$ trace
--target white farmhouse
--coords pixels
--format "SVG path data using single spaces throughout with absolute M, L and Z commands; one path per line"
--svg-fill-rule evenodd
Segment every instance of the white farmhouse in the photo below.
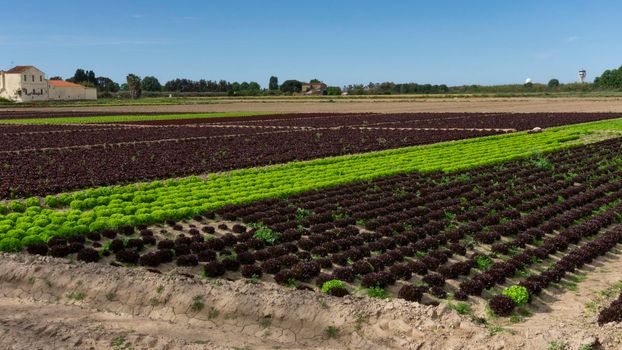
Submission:
M 0 97 L 18 102 L 42 101 L 53 100 L 93 100 L 97 99 L 97 92 L 95 88 L 85 87 L 81 85 L 58 80 L 46 80 L 45 73 L 33 66 L 17 66 L 7 71 L 0 71 Z

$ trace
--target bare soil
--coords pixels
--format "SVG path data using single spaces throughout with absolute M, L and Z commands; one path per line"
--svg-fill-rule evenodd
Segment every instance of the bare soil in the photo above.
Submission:
M 586 280 L 579 283 L 575 291 L 563 289 L 549 291 L 541 298 L 547 301 L 530 306 L 533 315 L 517 323 L 488 317 L 484 314 L 460 315 L 443 303 L 438 306 L 429 306 L 396 299 L 382 300 L 359 296 L 333 298 L 315 292 L 295 290 L 267 282 L 251 283 L 241 280 L 203 280 L 174 272 L 158 274 L 148 272 L 141 268 L 116 267 L 99 263 L 89 264 L 48 257 L 0 254 L 0 348 L 7 349 L 269 349 L 277 348 L 303 349 L 545 349 L 553 342 L 564 343 L 567 349 L 578 349 L 582 344 L 599 343 L 601 349 L 620 349 L 622 345 L 622 324 L 610 324 L 600 327 L 596 324 L 597 309 L 606 305 L 609 294 L 603 292 L 620 280 L 621 256 L 617 253 L 598 259 L 588 268 Z M 474 317 L 488 318 L 487 326 L 474 321 Z
M 215 100 L 211 104 L 163 105 L 96 106 L 80 107 L 10 107 L 1 109 L 3 115 L 11 111 L 17 111 L 21 114 L 37 111 L 72 112 L 77 113 L 91 112 L 122 113 L 196 113 L 219 112 L 270 112 L 315 113 L 323 112 L 334 113 L 354 113 L 377 112 L 387 113 L 418 112 L 622 112 L 622 97 L 565 97 L 551 98 L 529 97 L 487 98 L 457 98 L 424 98 L 392 100 L 382 99 L 329 99 L 301 101 L 301 99 L 283 100 L 268 99 L 262 100 Z

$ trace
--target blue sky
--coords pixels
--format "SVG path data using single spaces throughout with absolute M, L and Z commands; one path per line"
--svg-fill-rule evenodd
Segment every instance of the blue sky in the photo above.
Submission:
M 586 68 L 589 81 L 604 70 L 622 65 L 621 22 L 622 1 L 584 0 L 461 1 L 457 0 L 417 1 L 319 0 L 309 1 L 273 0 L 206 1 L 134 0 L 96 0 L 14 1 L 0 0 L 0 7 L 11 10 L 3 18 L 0 33 L 0 69 L 7 69 L 11 64 L 34 64 L 50 75 L 72 76 L 76 68 L 92 69 L 98 74 L 122 83 L 127 73 L 157 76 L 162 83 L 175 77 L 256 81 L 265 87 L 270 75 L 277 75 L 280 82 L 289 79 L 309 80 L 316 77 L 332 85 L 388 81 L 425 83 L 472 84 L 522 83 L 527 77 L 536 82 L 545 82 L 554 77 L 563 82 L 575 81 L 579 68 Z

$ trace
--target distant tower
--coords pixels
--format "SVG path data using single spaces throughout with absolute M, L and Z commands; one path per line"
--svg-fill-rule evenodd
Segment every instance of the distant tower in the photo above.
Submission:
M 586 71 L 585 69 L 581 69 L 578 73 L 578 75 L 580 83 L 584 83 L 585 81 L 586 75 Z

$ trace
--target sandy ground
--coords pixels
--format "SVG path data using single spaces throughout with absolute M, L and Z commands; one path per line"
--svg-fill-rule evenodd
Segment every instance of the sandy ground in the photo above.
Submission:
M 293 100 L 276 100 L 272 99 L 243 101 L 239 100 L 217 100 L 213 103 L 205 104 L 169 105 L 68 107 L 12 108 L 21 111 L 85 111 L 128 112 L 159 112 L 164 113 L 187 112 L 298 112 L 383 112 L 387 113 L 410 112 L 622 112 L 622 98 L 616 97 L 605 97 L 601 98 L 589 97 L 556 98 L 517 97 L 513 98 L 436 98 L 430 99 L 422 98 L 398 100 L 352 100 L 348 99 L 322 100 L 311 100 L 307 101 Z M 3 112 L 13 110 L 10 108 L 2 108 Z
M 587 279 L 579 284 L 577 291 L 551 290 L 542 298 L 546 304 L 532 306 L 533 315 L 520 323 L 511 324 L 506 320 L 490 320 L 488 327 L 473 322 L 470 316 L 457 314 L 445 305 L 428 306 L 396 299 L 383 300 L 351 295 L 342 299 L 325 296 L 314 292 L 293 290 L 270 283 L 253 284 L 244 281 L 212 280 L 205 281 L 180 274 L 153 274 L 139 268 L 125 268 L 99 264 L 86 264 L 57 258 L 4 254 L 0 255 L 0 348 L 7 349 L 324 349 L 547 349 L 553 341 L 564 342 L 568 349 L 577 349 L 584 344 L 601 343 L 600 349 L 622 349 L 622 324 L 611 324 L 597 327 L 595 311 L 585 308 L 590 303 L 596 303 L 596 307 L 607 303 L 601 292 L 619 280 L 622 257 L 618 252 L 595 261 L 588 269 Z

